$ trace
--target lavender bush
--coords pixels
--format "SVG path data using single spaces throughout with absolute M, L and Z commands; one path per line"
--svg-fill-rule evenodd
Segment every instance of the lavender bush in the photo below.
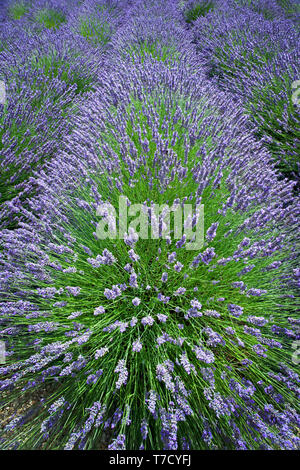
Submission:
M 66 113 L 75 104 L 74 97 L 74 86 L 69 88 L 65 83 L 56 78 L 49 78 L 42 73 L 38 73 L 27 67 L 15 72 L 13 81 L 8 78 L 4 81 L 7 85 L 7 103 L 0 106 L 0 140 L 1 162 L 0 187 L 0 201 L 1 225 L 10 223 L 12 215 L 9 206 L 12 200 L 21 198 L 31 189 L 31 185 L 27 186 L 30 175 L 47 159 L 53 154 L 63 133 L 68 131 L 68 123 L 65 118 Z
M 221 87 L 239 96 L 243 100 L 245 110 L 250 116 L 256 127 L 259 138 L 264 138 L 266 145 L 281 171 L 285 175 L 299 180 L 299 131 L 299 107 L 292 102 L 292 84 L 299 78 L 299 31 L 291 20 L 284 18 L 281 7 L 274 1 L 252 2 L 240 1 L 238 7 L 230 0 L 220 2 L 213 12 L 205 17 L 198 18 L 193 25 L 194 38 L 202 58 L 206 64 L 209 76 L 217 77 Z M 263 12 L 273 12 L 272 16 Z
M 93 91 L 99 84 L 99 77 L 105 67 L 105 50 L 100 48 L 99 41 L 96 57 L 89 43 L 82 43 L 82 37 L 76 30 L 73 17 L 69 11 L 69 24 L 64 30 L 61 26 L 59 33 L 53 28 L 46 29 L 41 33 L 32 35 L 29 30 L 24 31 L 8 21 L 4 26 L 0 40 L 3 46 L 0 56 L 2 65 L 0 77 L 5 83 L 7 91 L 7 105 L 0 105 L 0 148 L 1 152 L 0 199 L 1 226 L 13 225 L 17 210 L 11 210 L 10 201 L 14 199 L 15 208 L 19 200 L 36 190 L 30 181 L 30 176 L 55 154 L 64 134 L 71 131 L 70 118 L 77 110 L 83 94 Z M 45 6 L 59 8 L 58 1 L 31 5 L 34 12 Z
M 3 408 L 25 397 L 27 402 L 36 391 L 44 396 L 24 413 L 13 415 L 0 432 L 2 449 L 97 449 L 104 435 L 108 449 L 180 449 L 299 449 L 299 378 L 293 358 L 294 346 L 300 338 L 299 319 L 296 312 L 300 273 L 297 264 L 297 233 L 299 218 L 299 201 L 293 193 L 294 182 L 281 177 L 262 139 L 258 138 L 238 101 L 207 77 L 182 18 L 179 3 L 169 0 L 165 2 L 140 1 L 127 7 L 129 14 L 123 24 L 116 15 L 117 32 L 111 38 L 109 66 L 105 66 L 90 92 L 86 93 L 69 119 L 70 132 L 64 132 L 56 151 L 30 176 L 29 183 L 36 191 L 11 200 L 9 206 L 19 222 L 14 229 L 2 228 L 0 236 L 0 291 L 5 294 L 0 303 L 0 339 L 5 342 L 6 362 L 0 368 L 0 384 Z M 204 244 L 201 249 L 187 250 L 187 224 L 177 238 L 175 222 L 167 237 L 163 231 L 164 218 L 155 216 L 154 204 L 182 207 L 192 203 L 191 223 L 196 230 L 198 220 L 197 205 L 204 204 Z M 123 236 L 99 237 L 100 212 L 108 203 L 117 209 L 121 196 L 129 213 L 136 203 L 141 205 L 140 220 L 132 230 L 123 227 Z M 142 220 L 158 224 L 156 237 L 140 237 Z M 87 41 L 81 52 L 92 50 L 97 56 L 98 50 L 94 41 Z M 91 7 L 90 1 L 78 6 L 78 18 Z M 124 221 L 117 211 L 116 227 L 120 232 Z M 160 9 L 171 24 L 157 20 Z M 77 25 L 74 11 L 66 27 Z M 53 391 L 44 395 L 45 386 Z

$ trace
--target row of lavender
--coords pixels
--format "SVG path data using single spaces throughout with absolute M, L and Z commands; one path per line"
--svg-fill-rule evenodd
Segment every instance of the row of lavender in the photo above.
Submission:
M 20 132 L 16 141 L 6 134 L 5 168 L 12 175 L 5 187 L 1 244 L 1 334 L 6 346 L 6 362 L 1 369 L 0 387 L 4 394 L 3 408 L 50 385 L 54 390 L 23 415 L 16 414 L 2 431 L 2 448 L 95 449 L 105 434 L 111 449 L 296 449 L 299 445 L 297 403 L 299 392 L 294 346 L 299 338 L 299 321 L 296 315 L 296 290 L 300 280 L 297 264 L 297 229 L 300 207 L 293 193 L 294 183 L 279 177 L 271 156 L 250 125 L 240 101 L 207 77 L 206 62 L 193 43 L 195 32 L 210 14 L 194 22 L 192 30 L 187 30 L 185 21 L 195 6 L 171 0 L 125 2 L 67 2 L 54 0 L 27 6 L 19 20 L 7 21 L 3 30 L 4 77 L 8 85 L 8 104 L 4 111 L 6 132 Z M 98 208 L 108 202 L 116 207 L 122 194 L 128 207 L 142 202 L 147 219 L 151 219 L 153 203 L 204 204 L 205 246 L 199 251 L 186 251 L 187 237 L 174 238 L 140 239 L 137 231 L 127 233 L 124 239 L 99 239 L 96 233 Z M 36 138 L 27 140 L 27 130 L 31 128 Z M 226 11 L 215 1 L 215 10 Z M 46 29 L 53 20 L 58 27 Z M 15 40 L 6 41 L 11 30 Z
M 203 2 L 208 6 L 205 16 L 199 16 L 192 24 L 193 38 L 210 77 L 217 81 L 221 87 L 237 96 L 255 128 L 257 136 L 263 139 L 278 167 L 284 175 L 299 181 L 300 169 L 299 163 L 300 147 L 300 123 L 299 104 L 300 72 L 299 68 L 300 58 L 299 41 L 300 7 L 298 2 L 267 0 L 254 1 L 248 0 L 220 0 L 212 2 Z
M 73 0 L 66 2 L 57 0 L 41 1 L 32 2 L 10 2 L 7 6 L 7 17 L 2 26 L 0 33 L 0 57 L 1 65 L 0 78 L 6 85 L 7 103 L 1 109 L 0 132 L 1 140 L 0 213 L 2 226 L 14 226 L 14 218 L 15 210 L 11 207 L 26 199 L 34 190 L 30 177 L 36 170 L 40 171 L 44 163 L 51 159 L 56 152 L 63 137 L 71 132 L 71 121 L 83 99 L 97 87 L 103 70 L 109 67 L 107 60 L 108 51 L 111 46 L 110 41 L 118 26 L 126 9 L 119 7 L 104 8 L 93 6 L 93 2 L 80 2 Z

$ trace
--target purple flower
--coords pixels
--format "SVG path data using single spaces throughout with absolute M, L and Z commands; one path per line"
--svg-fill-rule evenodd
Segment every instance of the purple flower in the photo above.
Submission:
M 137 297 L 136 297 L 132 300 L 132 304 L 135 306 L 137 306 L 141 303 L 141 299 Z
M 267 356 L 268 355 L 264 353 L 267 351 L 267 348 L 263 347 L 261 344 L 257 344 L 252 347 L 253 351 L 255 351 L 257 355 L 261 356 L 266 358 Z
M 132 249 L 128 251 L 128 253 L 130 257 L 133 262 L 137 262 L 140 258 L 140 256 L 136 254 L 134 250 Z
M 129 285 L 134 288 L 138 288 L 137 278 L 137 274 L 134 272 L 132 272 L 130 276 Z
M 65 289 L 71 294 L 76 297 L 77 296 L 80 294 L 80 289 L 81 291 L 80 287 L 74 287 L 66 286 Z
M 132 317 L 131 321 L 130 322 L 130 326 L 133 327 L 138 323 L 138 319 L 136 317 Z
M 87 378 L 86 382 L 88 385 L 95 384 L 100 376 L 102 375 L 103 371 L 103 370 L 99 369 L 101 370 L 96 371 L 94 374 L 90 374 Z
M 180 287 L 174 292 L 174 296 L 178 296 L 182 295 L 186 292 L 186 288 L 182 287 Z
M 117 285 L 113 285 L 111 289 L 106 288 L 104 291 L 104 295 L 108 300 L 112 300 L 116 298 L 122 294 L 121 290 Z
M 131 273 L 133 270 L 133 266 L 132 268 L 131 264 L 127 263 L 124 267 L 124 270 L 128 272 L 129 273 Z
M 126 362 L 124 359 L 120 359 L 122 360 L 119 360 L 117 366 L 114 371 L 115 373 L 119 373 L 119 377 L 116 383 L 116 389 L 120 389 L 122 385 L 126 385 L 128 377 L 128 371 L 126 367 Z
M 170 263 L 174 263 L 176 260 L 176 252 L 172 252 L 172 253 L 168 255 L 168 262 Z
M 108 445 L 108 450 L 125 450 L 125 436 L 124 434 L 120 434 L 116 439 L 114 439 L 112 443 Z
M 217 222 L 215 223 L 213 223 L 208 229 L 206 233 L 206 237 L 207 241 L 212 241 L 216 236 L 217 229 L 219 225 L 219 223 Z
M 149 315 L 145 317 L 141 320 L 142 325 L 147 326 L 145 325 L 152 326 L 154 324 L 154 320 L 152 316 Z
M 146 420 L 144 418 L 142 421 L 140 431 L 141 429 L 142 439 L 145 440 L 146 440 L 148 435 L 148 424 Z
M 128 246 L 133 247 L 137 242 L 139 237 L 137 233 L 136 233 L 132 227 L 129 228 L 129 233 L 126 233 L 124 237 L 124 241 Z
M 95 359 L 99 359 L 97 358 L 102 357 L 110 350 L 106 347 L 102 348 L 101 348 L 95 352 Z
M 160 314 L 162 313 L 158 314 L 157 313 L 157 317 L 160 322 L 165 323 L 166 323 L 166 321 L 168 318 L 168 316 L 164 314 Z
M 142 345 L 142 344 L 139 339 L 137 340 L 133 343 L 132 351 L 133 350 L 135 352 L 140 352 L 143 346 Z
M 211 363 L 212 363 L 215 361 L 215 357 L 212 351 L 203 348 L 199 346 L 195 346 L 193 349 L 194 353 L 195 352 L 197 359 L 204 362 L 208 364 Z
M 235 304 L 228 304 L 228 309 L 231 315 L 238 318 L 239 317 L 243 314 L 243 307 L 240 306 Z
M 174 265 L 174 268 L 176 272 L 180 272 L 184 266 L 182 263 L 178 262 Z
M 97 307 L 94 311 L 94 314 L 95 316 L 105 313 L 105 308 L 102 306 Z
M 187 373 L 188 374 L 192 373 L 190 372 L 192 371 L 196 372 L 195 366 L 190 362 L 188 358 L 187 353 L 184 352 L 180 357 L 180 362 L 184 369 Z

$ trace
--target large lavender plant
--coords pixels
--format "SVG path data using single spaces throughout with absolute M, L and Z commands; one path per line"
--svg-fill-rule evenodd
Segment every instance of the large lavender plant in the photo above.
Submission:
M 295 242 L 298 211 L 292 195 L 293 184 L 285 180 L 279 182 L 267 152 L 246 129 L 246 119 L 230 98 L 205 81 L 204 75 L 184 61 L 173 60 L 165 64 L 152 55 L 137 55 L 131 63 L 117 58 L 111 73 L 104 77 L 101 89 L 81 109 L 74 132 L 64 139 L 64 151 L 53 159 L 35 180 L 41 195 L 30 200 L 22 210 L 24 219 L 15 231 L 1 230 L 1 290 L 6 295 L 1 304 L 1 334 L 6 344 L 7 362 L 1 369 L 1 389 L 10 393 L 4 403 L 51 383 L 55 383 L 55 393 L 40 404 L 34 421 L 20 415 L 7 424 L 2 434 L 4 448 L 94 448 L 103 432 L 109 431 L 111 439 L 108 449 L 204 449 L 208 448 L 247 449 L 294 449 L 300 444 L 296 429 L 299 424 L 295 402 L 299 396 L 298 377 L 292 359 L 292 342 L 299 338 L 299 323 L 295 315 L 295 290 L 299 274 L 295 264 Z M 96 233 L 98 208 L 108 202 L 115 206 L 120 195 L 125 196 L 128 207 L 141 202 L 148 216 L 153 203 L 203 203 L 205 212 L 205 242 L 202 250 L 186 251 L 187 238 L 138 239 L 135 232 L 128 232 L 124 239 L 99 239 Z

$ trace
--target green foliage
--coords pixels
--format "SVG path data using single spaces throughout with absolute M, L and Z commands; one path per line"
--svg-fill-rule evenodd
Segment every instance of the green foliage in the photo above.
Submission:
M 155 59 L 162 62 L 166 62 L 173 59 L 178 57 L 178 53 L 176 53 L 175 47 L 171 45 L 162 45 L 158 42 L 160 41 L 148 39 L 132 45 L 126 51 L 130 56 L 134 63 L 136 55 L 140 57 L 142 62 L 142 64 L 147 56 L 151 56 Z
M 28 13 L 30 7 L 30 3 L 23 0 L 19 0 L 21 1 L 16 1 L 16 2 L 9 6 L 9 14 L 14 20 L 18 20 L 22 18 L 26 13 Z

